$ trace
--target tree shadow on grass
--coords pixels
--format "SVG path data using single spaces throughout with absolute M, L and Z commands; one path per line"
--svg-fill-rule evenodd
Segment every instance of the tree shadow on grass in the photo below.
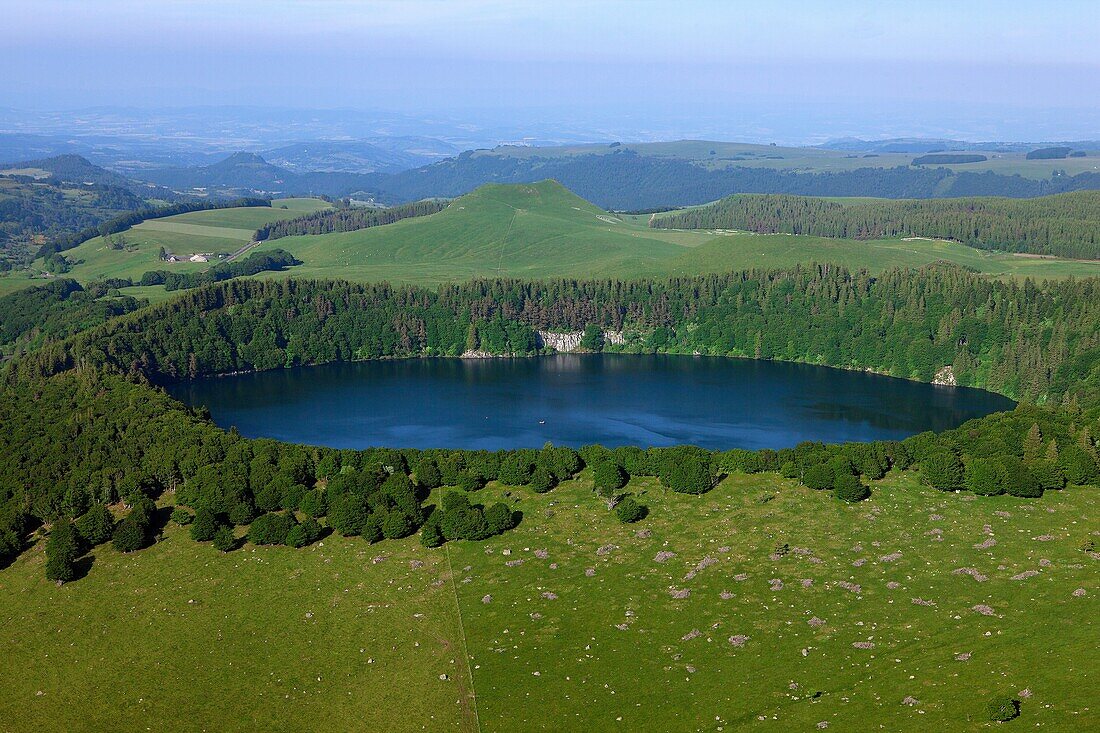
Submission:
M 74 574 L 72 578 L 69 582 L 74 582 L 85 578 L 89 573 L 95 561 L 95 556 L 88 554 L 75 561 L 73 566 L 74 570 Z

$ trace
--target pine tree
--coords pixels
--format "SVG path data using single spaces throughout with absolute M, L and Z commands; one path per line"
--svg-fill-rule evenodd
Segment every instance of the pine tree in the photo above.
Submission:
M 92 506 L 84 516 L 77 520 L 76 525 L 82 536 L 93 546 L 97 546 L 110 540 L 115 526 L 115 520 L 110 510 L 103 503 L 97 503 Z
M 1036 422 L 1030 428 L 1024 441 L 1024 460 L 1030 462 L 1038 459 L 1041 455 L 1043 441 L 1041 431 L 1039 426 Z
M 75 562 L 80 553 L 80 539 L 73 524 L 66 516 L 54 522 L 46 546 L 46 578 L 55 581 L 59 584 L 72 580 L 75 576 Z

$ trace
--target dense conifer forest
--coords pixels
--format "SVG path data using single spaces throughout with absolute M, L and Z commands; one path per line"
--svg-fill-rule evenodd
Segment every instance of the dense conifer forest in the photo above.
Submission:
M 403 219 L 437 213 L 446 207 L 447 201 L 427 200 L 385 208 L 357 207 L 346 207 L 322 210 L 284 221 L 273 222 L 258 229 L 253 237 L 255 241 L 265 241 L 289 236 L 322 234 L 352 231 L 394 223 Z
M 965 198 L 949 200 L 913 200 L 844 204 L 817 198 L 780 195 L 735 195 L 705 206 L 653 218 L 650 225 L 656 228 L 710 229 L 719 228 L 741 229 L 761 233 L 783 233 L 859 239 L 906 236 L 952 239 L 976 248 L 1084 259 L 1100 259 L 1100 192 L 1077 192 L 1024 200 L 997 198 Z

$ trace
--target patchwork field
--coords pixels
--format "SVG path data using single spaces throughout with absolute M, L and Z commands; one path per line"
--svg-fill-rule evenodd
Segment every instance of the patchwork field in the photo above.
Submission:
M 134 728 L 156 718 L 162 730 L 303 730 L 323 720 L 326 729 L 537 731 L 566 730 L 986 730 L 985 700 L 997 692 L 1021 699 L 1021 729 L 1085 730 L 1097 724 L 1097 556 L 1078 549 L 1100 531 L 1090 490 L 1072 488 L 1035 500 L 936 493 L 907 473 L 890 475 L 865 503 L 846 505 L 770 474 L 732 477 L 703 497 L 672 494 L 646 480 L 631 482 L 651 512 L 639 525 L 621 526 L 606 512 L 586 473 L 543 496 L 491 485 L 474 496 L 486 504 L 507 495 L 525 515 L 520 528 L 480 544 L 454 543 L 429 551 L 412 538 L 370 546 L 360 539 L 329 538 L 306 550 L 246 547 L 223 555 L 170 525 L 162 542 L 131 557 L 100 547 L 88 576 L 59 588 L 43 580 L 41 547 L 35 547 L 0 574 L 0 620 L 10 632 L 0 677 L 0 714 L 9 730 Z
M 145 272 L 156 269 L 190 272 L 206 269 L 210 264 L 187 262 L 186 258 L 195 253 L 225 254 L 234 252 L 249 242 L 255 230 L 263 224 L 295 217 L 307 212 L 327 207 L 326 203 L 318 199 L 286 199 L 274 201 L 272 207 L 244 207 L 195 212 L 145 221 L 118 235 L 108 238 L 125 246 L 121 249 L 113 249 L 105 237 L 96 237 L 63 254 L 75 264 L 68 275 L 82 281 L 106 278 L 130 278 L 138 281 Z M 165 263 L 159 260 L 160 247 L 182 258 L 183 262 Z

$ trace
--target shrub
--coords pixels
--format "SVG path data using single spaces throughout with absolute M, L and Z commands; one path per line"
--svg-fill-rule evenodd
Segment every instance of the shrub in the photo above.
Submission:
M 113 534 L 112 541 L 115 548 L 121 552 L 132 552 L 143 548 L 147 543 L 148 526 L 145 515 L 141 513 L 136 514 L 132 511 L 116 528 Z
M 203 542 L 213 540 L 218 528 L 218 523 L 214 514 L 208 510 L 204 509 L 199 509 L 196 513 L 193 521 L 190 526 L 190 536 L 194 541 Z
M 834 496 L 838 499 L 851 503 L 855 503 L 864 500 L 870 496 L 870 490 L 857 476 L 850 474 L 842 474 L 835 479 L 834 490 Z
M 1079 485 L 1096 484 L 1100 478 L 1100 468 L 1090 454 L 1079 446 L 1069 445 L 1060 451 L 1058 460 L 1067 481 L 1072 484 Z
M 423 546 L 433 548 L 441 546 L 446 540 L 440 528 L 440 522 L 442 518 L 441 513 L 437 511 L 431 515 L 421 530 L 420 541 Z
M 183 508 L 177 507 L 171 512 L 171 520 L 179 526 L 186 526 L 191 524 L 194 520 L 194 515 L 189 511 Z
M 1004 494 L 1004 487 L 1002 482 L 1003 474 L 1000 466 L 995 459 L 975 458 L 967 462 L 965 469 L 964 482 L 966 488 L 973 493 L 978 495 L 989 496 Z
M 81 536 L 93 546 L 98 546 L 110 540 L 114 531 L 115 521 L 110 509 L 105 504 L 97 503 L 92 506 L 84 516 L 77 520 L 76 524 Z
M 497 502 L 484 511 L 486 521 L 492 534 L 497 535 L 502 533 L 515 527 L 515 519 L 509 506 L 502 502 Z
M 394 510 L 387 513 L 382 523 L 381 529 L 384 538 L 389 539 L 399 539 L 407 536 L 411 534 L 416 530 L 416 526 L 411 518 L 403 512 L 399 510 Z
M 458 476 L 454 485 L 463 491 L 470 492 L 477 491 L 485 486 L 485 481 L 481 476 L 471 471 L 463 471 Z
M 312 518 L 320 518 L 325 516 L 327 512 L 326 499 L 325 491 L 317 491 L 309 491 L 302 497 L 299 503 L 299 510 L 306 516 Z
M 645 506 L 639 503 L 632 496 L 626 496 L 615 507 L 616 516 L 620 522 L 625 524 L 637 522 L 646 516 L 647 510 Z
M 352 536 L 361 534 L 370 512 L 366 502 L 363 498 L 355 494 L 346 494 L 335 499 L 329 509 L 327 519 L 328 525 L 343 536 Z
M 1013 496 L 1024 498 L 1041 498 L 1043 490 L 1038 481 L 1028 468 L 1016 456 L 1009 456 L 1004 459 L 1003 467 L 1005 484 L 1007 493 Z
M 321 538 L 322 529 L 319 523 L 310 516 L 304 521 L 296 525 L 287 533 L 286 544 L 291 547 L 300 548 L 312 544 Z
M 662 482 L 671 489 L 680 493 L 693 494 L 702 494 L 713 488 L 715 481 L 707 460 L 697 456 L 684 456 L 682 460 L 673 461 L 667 465 L 661 478 Z
M 1020 701 L 1014 698 L 1006 696 L 996 696 L 987 703 L 987 707 L 988 719 L 995 722 L 1006 722 L 1019 716 L 1020 712 Z
M 530 488 L 537 493 L 546 493 L 553 489 L 558 482 L 552 473 L 542 466 L 538 466 L 534 471 L 531 477 L 530 484 Z
M 236 545 L 236 539 L 235 534 L 232 528 L 226 525 L 222 525 L 215 531 L 212 544 L 218 550 L 224 553 L 232 550 Z
M 430 489 L 437 488 L 442 485 L 442 475 L 438 464 L 433 458 L 429 457 L 421 460 L 417 466 L 415 472 L 417 483 L 421 486 Z
M 247 535 L 249 541 L 256 545 L 287 545 L 287 538 L 290 531 L 297 522 L 290 514 L 267 513 L 258 517 L 252 522 Z
M 1061 468 L 1055 461 L 1044 459 L 1038 459 L 1027 466 L 1038 483 L 1043 490 L 1062 490 L 1065 486 L 1066 480 Z
M 610 460 L 605 460 L 593 465 L 592 471 L 594 487 L 601 495 L 607 496 L 612 494 L 625 486 L 628 481 L 629 477 L 622 467 Z
M 229 521 L 234 525 L 248 525 L 257 517 L 257 508 L 249 501 L 241 501 L 234 504 L 229 511 Z M 273 508 L 278 509 L 278 502 Z
M 67 582 L 73 579 L 76 573 L 75 561 L 80 555 L 80 539 L 74 526 L 66 516 L 53 523 L 46 545 L 46 565 L 45 569 L 47 579 L 61 583 Z
M 534 468 L 534 462 L 528 451 L 517 450 L 511 453 L 501 462 L 498 478 L 501 483 L 511 486 L 519 486 L 529 484 Z
M 835 477 L 833 472 L 827 464 L 819 463 L 808 467 L 803 474 L 802 483 L 809 488 L 815 490 L 822 490 L 833 488 Z
M 362 526 L 361 535 L 368 543 L 373 544 L 380 541 L 384 538 L 383 527 L 387 512 L 380 510 L 371 513 L 367 516 Z
M 921 461 L 921 472 L 923 481 L 934 488 L 943 491 L 954 491 L 963 488 L 964 469 L 958 456 L 954 452 L 934 452 Z

